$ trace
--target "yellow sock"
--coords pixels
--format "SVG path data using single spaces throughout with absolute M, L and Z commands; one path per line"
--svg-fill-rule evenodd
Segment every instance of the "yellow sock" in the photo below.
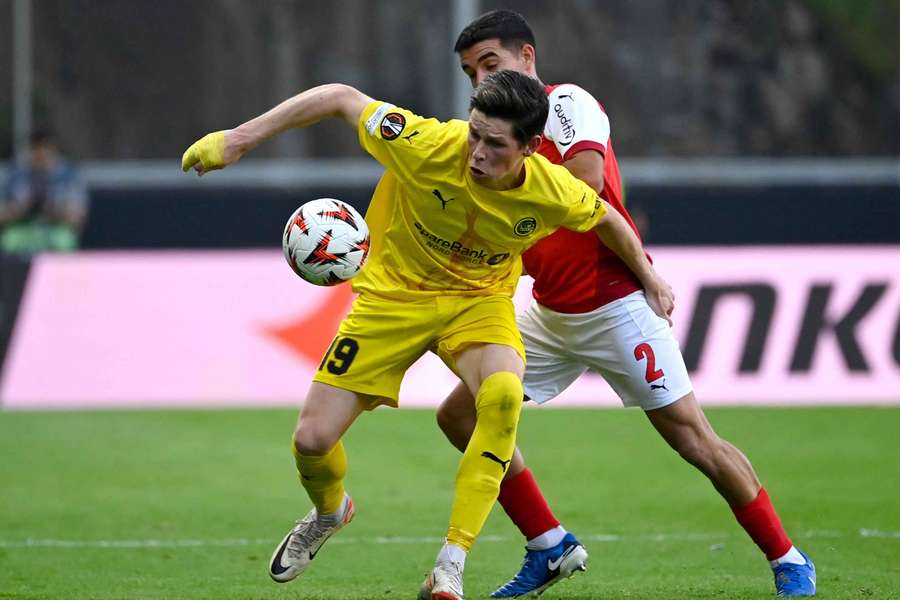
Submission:
M 447 542 L 468 551 L 482 528 L 499 492 L 500 484 L 515 449 L 517 425 L 523 401 L 523 387 L 518 377 L 510 372 L 497 372 L 486 378 L 482 383 L 475 400 L 477 419 L 476 426 L 459 466 Z
M 341 440 L 324 456 L 301 455 L 292 442 L 293 452 L 301 483 L 309 496 L 320 515 L 334 513 L 340 510 L 345 493 L 343 481 L 347 468 L 347 457 Z

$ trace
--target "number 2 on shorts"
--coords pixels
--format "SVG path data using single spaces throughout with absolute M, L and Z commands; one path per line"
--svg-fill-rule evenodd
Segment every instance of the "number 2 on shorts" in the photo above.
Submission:
M 655 355 L 651 346 L 647 343 L 641 343 L 635 347 L 634 352 L 635 359 L 639 361 L 646 357 L 647 361 L 645 378 L 648 384 L 656 381 L 664 376 L 664 371 L 656 369 L 656 363 Z
M 319 366 L 319 370 L 327 366 L 327 371 L 335 375 L 341 375 L 347 372 L 351 365 L 359 349 L 358 342 L 352 338 L 347 337 L 339 339 L 337 337 L 332 343 Z M 333 356 L 333 360 L 328 360 L 329 356 Z

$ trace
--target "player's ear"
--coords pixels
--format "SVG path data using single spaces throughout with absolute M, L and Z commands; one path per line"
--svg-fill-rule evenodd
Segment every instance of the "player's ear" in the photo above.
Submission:
M 535 153 L 536 153 L 540 145 L 542 139 L 540 135 L 536 135 L 531 138 L 526 145 L 524 153 L 525 156 L 530 156 Z
M 535 48 L 531 44 L 525 43 L 520 50 L 520 57 L 524 63 L 528 66 L 534 66 L 536 57 L 536 52 Z

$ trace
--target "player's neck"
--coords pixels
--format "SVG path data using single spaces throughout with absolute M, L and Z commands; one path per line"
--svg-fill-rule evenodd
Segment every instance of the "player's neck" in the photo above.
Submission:
M 525 161 L 523 161 L 518 170 L 514 169 L 509 173 L 501 178 L 489 180 L 475 181 L 475 183 L 492 190 L 499 191 L 504 191 L 517 188 L 524 184 L 526 177 L 526 172 Z

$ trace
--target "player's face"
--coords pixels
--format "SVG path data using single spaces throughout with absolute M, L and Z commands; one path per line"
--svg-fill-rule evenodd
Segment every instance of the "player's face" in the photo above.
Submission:
M 517 50 L 504 47 L 499 39 L 493 38 L 477 43 L 459 53 L 461 68 L 469 78 L 474 87 L 481 83 L 488 75 L 496 71 L 505 70 L 512 70 L 535 77 L 534 64 L 534 48 L 527 43 Z
M 524 173 L 523 165 L 525 157 L 533 153 L 535 144 L 522 145 L 514 136 L 511 123 L 501 118 L 487 116 L 474 108 L 469 116 L 468 152 L 469 156 L 468 165 L 469 173 L 474 180 L 480 184 L 493 189 L 510 189 L 521 184 Z

